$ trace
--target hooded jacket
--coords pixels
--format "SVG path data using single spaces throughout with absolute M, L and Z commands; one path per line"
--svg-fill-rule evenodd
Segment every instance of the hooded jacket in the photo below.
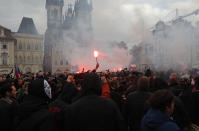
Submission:
M 28 91 L 29 91 L 29 93 L 24 99 L 23 103 L 20 104 L 18 112 L 18 117 L 16 121 L 16 127 L 17 127 L 16 131 L 44 131 L 46 130 L 51 131 L 55 130 L 55 123 L 53 115 L 48 111 L 48 100 L 44 90 L 44 81 L 41 79 L 37 79 L 39 80 L 34 80 L 31 84 Z
M 150 109 L 144 117 L 142 121 L 141 130 L 142 131 L 180 131 L 180 129 L 175 122 L 172 121 L 170 117 L 166 114 L 158 110 Z

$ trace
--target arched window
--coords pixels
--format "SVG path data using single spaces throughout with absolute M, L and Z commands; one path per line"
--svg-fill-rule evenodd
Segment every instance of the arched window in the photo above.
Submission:
M 60 65 L 63 65 L 63 60 L 61 60 L 60 63 Z

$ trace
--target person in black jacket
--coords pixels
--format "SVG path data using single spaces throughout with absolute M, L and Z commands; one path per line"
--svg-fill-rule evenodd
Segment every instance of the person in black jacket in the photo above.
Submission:
M 46 85 L 45 84 L 43 79 L 39 79 L 32 81 L 28 89 L 28 94 L 24 99 L 23 103 L 20 104 L 18 112 L 18 119 L 16 120 L 16 124 L 17 128 L 16 131 L 46 131 L 46 130 L 50 131 L 54 131 L 55 129 L 55 120 L 52 114 L 49 112 L 48 107 L 48 100 L 50 95 L 45 88 Z M 49 87 L 48 87 L 49 89 L 51 88 Z
M 127 98 L 127 101 L 125 105 L 125 109 L 127 121 L 130 129 L 130 131 L 138 131 L 140 130 L 141 122 L 142 118 L 146 112 L 148 108 L 147 103 L 146 105 L 146 100 L 150 97 L 151 93 L 149 92 L 148 91 L 149 85 L 149 81 L 147 77 L 141 77 L 138 81 L 138 89 L 137 91 L 130 94 L 129 95 Z
M 2 97 L 0 100 L 0 130 L 10 131 L 14 130 L 14 119 L 16 115 L 15 111 L 17 110 L 16 104 L 13 101 L 11 97 L 12 97 L 12 89 L 10 84 L 5 84 L 0 87 L 0 94 Z
M 86 75 L 83 81 L 82 86 L 82 97 L 70 106 L 65 112 L 65 120 L 64 124 L 65 126 L 64 130 L 67 131 L 124 131 L 126 130 L 124 122 L 124 120 L 122 117 L 116 104 L 111 100 L 100 97 L 101 93 L 101 85 L 102 87 L 101 81 L 97 74 L 93 73 L 91 73 Z
M 55 116 L 56 122 L 56 131 L 60 131 L 64 129 L 63 128 L 64 122 L 63 124 L 64 118 L 64 110 L 66 110 L 71 103 L 72 105 L 73 100 L 77 97 L 78 93 L 78 91 L 76 87 L 71 83 L 67 84 L 67 85 L 63 87 L 63 91 L 62 92 L 55 101 L 51 103 L 49 107 L 49 111 Z

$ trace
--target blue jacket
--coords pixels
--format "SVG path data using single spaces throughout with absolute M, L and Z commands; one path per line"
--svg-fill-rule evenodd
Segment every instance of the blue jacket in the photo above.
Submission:
M 180 131 L 180 129 L 175 122 L 172 121 L 168 115 L 158 110 L 150 109 L 144 117 L 142 121 L 141 127 L 141 131 Z

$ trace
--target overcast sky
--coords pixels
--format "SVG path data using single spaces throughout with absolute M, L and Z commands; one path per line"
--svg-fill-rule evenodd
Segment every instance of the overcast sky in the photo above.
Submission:
M 93 6 L 94 9 L 92 14 L 93 18 L 93 26 L 95 34 L 99 39 L 110 40 L 120 40 L 129 41 L 131 38 L 131 34 L 136 32 L 137 28 L 136 28 L 139 23 L 142 23 L 141 26 L 145 26 L 145 28 L 149 28 L 154 25 L 157 21 L 162 20 L 167 21 L 175 17 L 175 9 L 178 8 L 179 10 L 179 14 L 182 15 L 189 13 L 193 11 L 199 7 L 199 0 L 93 0 L 94 5 Z M 7 27 L 13 31 L 17 31 L 19 27 L 22 17 L 24 16 L 33 18 L 35 23 L 38 30 L 41 34 L 45 32 L 46 28 L 46 19 L 45 0 L 0 0 L 0 25 Z M 199 21 L 199 15 L 197 16 L 192 16 L 187 19 L 193 22 Z M 71 0 L 65 0 L 66 2 Z

